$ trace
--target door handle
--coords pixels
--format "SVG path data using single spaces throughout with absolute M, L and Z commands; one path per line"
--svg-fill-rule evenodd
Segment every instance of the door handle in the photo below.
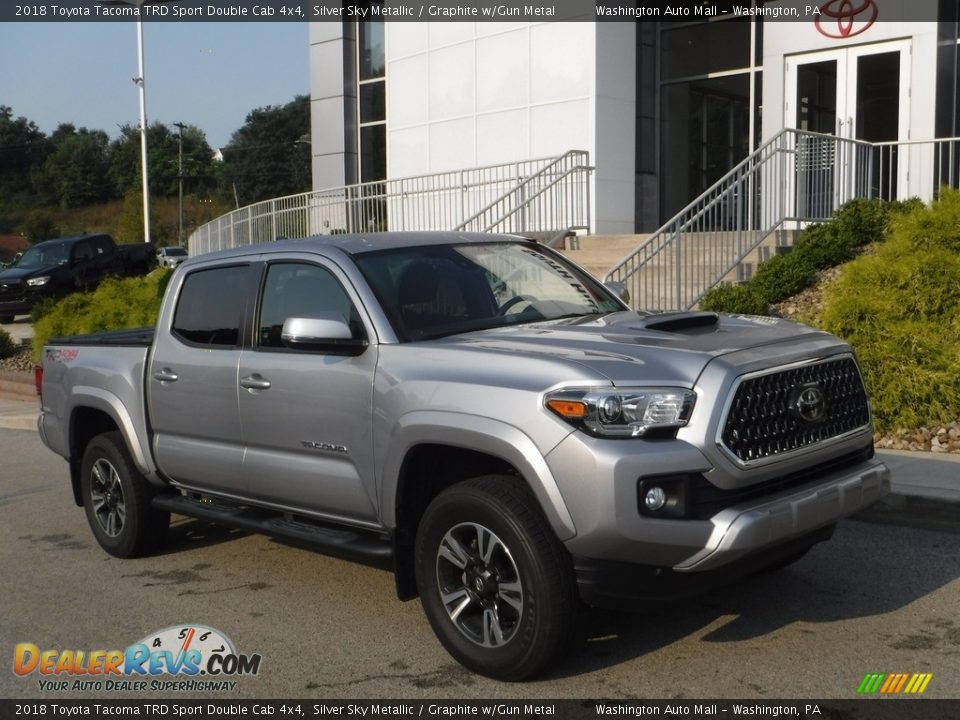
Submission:
M 245 377 L 240 380 L 240 386 L 249 390 L 265 390 L 271 388 L 271 382 L 258 374 L 253 374 L 253 375 Z
M 168 368 L 164 368 L 152 374 L 154 379 L 162 383 L 170 383 L 178 381 L 178 375 L 173 372 Z

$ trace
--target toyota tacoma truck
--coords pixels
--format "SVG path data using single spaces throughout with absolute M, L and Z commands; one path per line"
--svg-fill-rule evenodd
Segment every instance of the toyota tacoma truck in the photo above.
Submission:
M 879 499 L 889 489 L 889 469 L 873 455 L 870 406 L 852 348 L 831 335 L 784 320 L 701 312 L 651 313 L 632 311 L 614 293 L 554 251 L 513 236 L 448 233 L 386 233 L 283 241 L 193 257 L 177 268 L 168 286 L 156 328 L 53 340 L 45 349 L 40 374 L 42 442 L 67 460 L 73 493 L 102 549 L 118 558 L 147 554 L 162 543 L 171 512 L 258 532 L 393 570 L 400 599 L 418 597 L 440 642 L 463 666 L 495 678 L 520 679 L 539 673 L 568 646 L 580 604 L 622 607 L 685 594 L 762 569 L 785 565 L 830 536 L 836 523 Z
M 93 290 L 105 278 L 111 275 L 122 276 L 147 274 L 155 265 L 154 245 L 145 243 L 118 246 L 109 234 L 89 234 L 80 236 L 59 238 L 38 243 L 24 252 L 11 267 L 0 269 L 0 323 L 12 322 L 17 315 L 30 313 L 34 305 L 45 299 L 58 299 L 72 292 Z

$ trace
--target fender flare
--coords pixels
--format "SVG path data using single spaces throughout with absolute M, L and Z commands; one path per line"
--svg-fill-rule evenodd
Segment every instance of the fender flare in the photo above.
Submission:
M 415 446 L 426 444 L 458 447 L 487 454 L 502 459 L 516 468 L 532 490 L 559 540 L 563 541 L 576 536 L 576 529 L 556 481 L 541 452 L 530 438 L 517 427 L 487 417 L 440 411 L 415 411 L 402 416 L 395 425 L 380 475 L 382 479 L 380 507 L 384 524 L 390 528 L 396 528 L 396 508 L 398 483 L 404 460 Z
M 69 420 L 68 431 L 68 448 L 73 446 L 73 426 L 75 413 L 79 410 L 87 408 L 102 412 L 112 419 L 119 429 L 139 471 L 153 484 L 164 485 L 157 476 L 155 466 L 144 442 L 146 439 L 139 436 L 132 418 L 120 399 L 114 394 L 95 386 L 77 385 L 71 392 L 68 413 Z

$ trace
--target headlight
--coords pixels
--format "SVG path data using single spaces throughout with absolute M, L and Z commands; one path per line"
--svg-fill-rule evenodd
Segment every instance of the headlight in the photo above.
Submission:
M 29 279 L 25 282 L 29 286 L 33 286 L 35 287 L 44 285 L 50 280 L 50 276 L 41 276 L 35 278 Z
M 607 389 L 562 390 L 547 394 L 545 400 L 546 407 L 571 424 L 598 436 L 621 437 L 641 437 L 659 429 L 676 429 L 687 424 L 695 402 L 695 394 L 690 390 L 671 388 L 611 388 Z

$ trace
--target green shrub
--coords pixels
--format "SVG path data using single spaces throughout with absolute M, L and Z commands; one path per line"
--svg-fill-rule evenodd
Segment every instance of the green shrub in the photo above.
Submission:
M 0 359 L 5 359 L 11 357 L 17 352 L 18 346 L 7 330 L 0 328 Z
M 888 231 L 891 217 L 914 212 L 919 202 L 913 200 L 902 203 L 887 203 L 877 200 L 857 199 L 844 204 L 831 221 L 810 225 L 801 232 L 791 252 L 775 256 L 761 264 L 754 278 L 745 285 L 750 290 L 710 290 L 700 303 L 700 308 L 730 312 L 749 312 L 743 307 L 750 307 L 753 314 L 766 314 L 769 306 L 795 295 L 813 284 L 819 271 L 845 263 L 857 256 L 864 245 L 881 240 Z
M 46 297 L 35 304 L 31 309 L 30 313 L 32 322 L 35 323 L 43 317 L 51 312 L 56 305 L 57 301 L 56 298 Z
M 951 191 L 926 209 L 912 208 L 893 220 L 890 239 L 879 246 L 875 254 L 862 256 L 849 263 L 838 281 L 826 289 L 822 327 L 848 341 L 857 352 L 872 399 L 876 425 L 882 431 L 955 421 L 960 415 L 960 243 L 960 195 Z
M 147 276 L 120 279 L 114 278 L 105 279 L 93 293 L 75 293 L 62 299 L 34 325 L 33 355 L 36 360 L 40 358 L 43 347 L 51 338 L 114 330 L 151 326 L 156 323 L 163 294 L 172 271 L 168 269 L 156 269 Z
M 817 268 L 798 252 L 794 251 L 786 254 L 774 256 L 762 264 L 754 277 L 749 283 L 751 290 L 769 305 L 795 295 L 813 283 L 815 279 Z
M 914 203 L 903 203 L 903 210 L 892 221 L 894 232 L 909 238 L 918 247 L 935 247 L 960 252 L 960 192 L 950 188 L 942 188 L 939 199 L 929 207 Z
M 753 315 L 766 315 L 768 310 L 768 305 L 758 293 L 745 283 L 740 285 L 719 285 L 709 290 L 699 301 L 699 306 L 702 310 Z

